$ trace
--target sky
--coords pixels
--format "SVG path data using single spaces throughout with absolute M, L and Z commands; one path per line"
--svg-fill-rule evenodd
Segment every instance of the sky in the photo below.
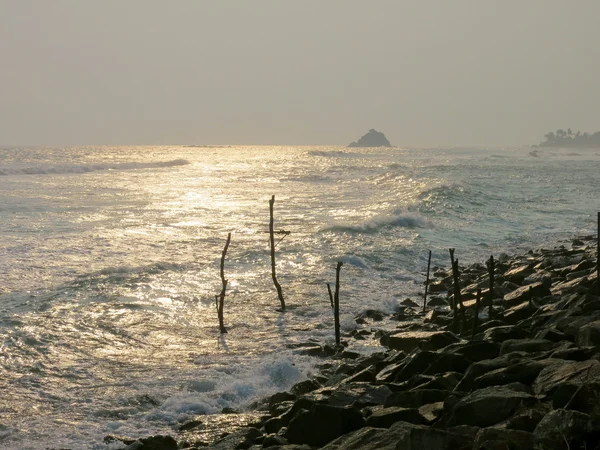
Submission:
M 600 1 L 596 0 L 228 0 L 101 0 L 0 0 L 0 145 L 111 145 L 192 144 L 347 145 L 373 127 L 384 132 L 393 145 L 406 146 L 519 146 L 539 143 L 546 132 L 560 128 L 592 132 L 600 130 Z

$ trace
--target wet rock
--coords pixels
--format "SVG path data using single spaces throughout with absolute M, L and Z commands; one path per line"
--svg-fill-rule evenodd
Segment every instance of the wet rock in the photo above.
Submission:
M 266 436 L 265 436 L 262 443 L 262 448 L 267 448 L 276 446 L 280 446 L 287 445 L 289 441 L 282 436 L 275 434 L 270 434 Z
M 315 390 L 321 387 L 316 381 L 308 379 L 295 384 L 290 390 L 293 395 L 299 396 Z
M 325 400 L 329 405 L 341 407 L 352 405 L 361 408 L 368 406 L 382 405 L 392 393 L 389 387 L 382 385 L 379 386 L 363 382 L 357 382 L 355 383 L 345 383 L 339 386 L 330 392 L 329 397 Z M 315 400 L 319 399 L 320 391 L 317 390 Z M 312 399 L 310 395 L 306 398 Z
M 475 438 L 473 448 L 476 449 L 494 450 L 498 449 L 523 450 L 529 450 L 533 449 L 536 441 L 534 435 L 529 432 L 511 429 L 495 428 L 480 429 Z
M 400 392 L 395 392 L 387 398 L 384 404 L 385 407 L 398 406 L 409 408 L 418 408 L 426 404 L 441 402 L 445 401 L 450 397 L 454 395 L 453 393 L 447 390 L 433 389 L 417 389 L 419 388 L 413 390 Z
M 482 360 L 493 359 L 499 356 L 500 348 L 500 344 L 486 341 L 465 341 L 459 343 L 453 344 L 445 348 L 443 352 L 460 355 L 473 362 L 477 362 Z
M 529 408 L 519 412 L 507 420 L 504 425 L 508 429 L 518 430 L 530 432 L 532 433 L 540 422 L 549 411 L 550 408 L 545 406 L 541 406 L 539 407 Z
M 505 305 L 509 306 L 514 306 L 522 303 L 529 300 L 530 296 L 532 295 L 535 297 L 543 297 L 551 294 L 550 289 L 544 283 L 540 282 L 536 282 L 519 288 L 509 293 L 504 296 L 504 301 Z
M 366 420 L 366 426 L 378 428 L 388 428 L 396 422 L 401 421 L 417 424 L 423 424 L 425 421 L 417 408 L 391 407 L 374 407 L 369 410 Z
M 418 304 L 412 300 L 408 298 L 399 303 L 404 306 L 414 308 L 418 308 L 422 306 Z
M 536 395 L 551 395 L 566 384 L 573 386 L 579 386 L 586 382 L 593 382 L 600 379 L 600 363 L 595 360 L 587 360 L 589 361 L 577 362 L 565 361 L 561 364 L 552 365 L 542 370 L 534 382 L 532 386 Z
M 560 360 L 555 360 L 547 359 L 538 361 L 532 360 L 526 360 L 518 362 L 509 366 L 493 370 L 479 377 L 475 378 L 473 385 L 478 389 L 493 386 L 507 385 L 513 383 L 520 383 L 530 385 L 538 376 L 543 369 L 551 365 L 560 363 Z
M 361 411 L 355 408 L 341 407 L 319 404 L 314 404 L 310 410 L 301 410 L 290 422 L 284 436 L 290 443 L 297 444 L 305 444 L 316 447 L 321 447 L 335 438 L 363 427 L 365 423 Z
M 450 420 L 448 425 L 471 425 L 483 427 L 490 426 L 503 421 L 512 416 L 518 408 L 532 404 L 536 400 L 531 395 L 503 387 L 495 386 L 477 390 L 463 398 L 454 406 Z
M 367 427 L 339 438 L 322 448 L 325 450 L 384 450 L 407 449 L 448 450 L 455 450 L 461 447 L 456 443 L 467 439 L 459 435 L 421 425 L 417 425 L 405 422 L 397 422 L 388 429 L 382 429 Z
M 557 347 L 557 343 L 551 341 L 540 339 L 508 339 L 502 343 L 500 351 L 500 356 L 513 352 L 520 352 L 533 353 L 549 351 Z
M 550 412 L 542 419 L 536 428 L 533 433 L 544 449 L 553 449 L 557 450 L 567 448 L 595 448 L 600 439 L 600 430 L 587 414 L 562 409 L 558 409 Z
M 213 450 L 228 450 L 232 449 L 243 450 L 250 448 L 258 438 L 262 438 L 262 434 L 261 431 L 255 428 L 242 428 L 224 437 L 220 440 L 210 445 L 209 448 Z
M 178 450 L 177 442 L 170 436 L 157 435 L 144 438 L 140 439 L 127 446 L 125 450 Z
M 593 347 L 599 351 L 600 351 L 600 321 L 595 321 L 583 326 L 577 331 L 576 338 L 576 343 L 581 347 Z
M 436 350 L 447 346 L 460 340 L 460 339 L 453 334 L 447 331 L 413 331 L 411 332 L 403 332 L 394 334 L 390 336 L 387 344 L 390 348 L 407 352 L 414 350 L 416 348 L 420 348 L 426 350 Z
M 524 339 L 529 337 L 530 332 L 522 328 L 515 326 L 504 325 L 506 326 L 499 326 L 491 328 L 485 330 L 483 337 L 483 339 L 488 341 L 495 342 L 503 342 L 509 339 Z

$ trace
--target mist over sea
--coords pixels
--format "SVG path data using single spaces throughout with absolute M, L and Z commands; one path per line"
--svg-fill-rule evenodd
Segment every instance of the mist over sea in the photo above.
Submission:
M 600 208 L 600 150 L 453 148 L 417 149 L 408 148 L 276 147 L 167 147 L 0 148 L 0 449 L 78 448 L 110 449 L 101 439 L 109 433 L 136 436 L 171 432 L 178 423 L 196 414 L 220 412 L 224 406 L 242 410 L 261 397 L 286 389 L 314 372 L 315 359 L 297 354 L 296 345 L 305 342 L 333 343 L 333 321 L 325 283 L 334 281 L 336 261 L 344 261 L 341 278 L 342 328 L 355 329 L 354 315 L 368 309 L 392 312 L 405 297 L 421 301 L 428 249 L 433 251 L 432 265 L 448 266 L 448 248 L 454 247 L 461 265 L 485 261 L 490 256 L 555 245 L 576 235 L 596 233 L 596 213 Z M 277 245 L 277 270 L 289 312 L 276 312 L 279 302 L 271 280 L 268 242 L 269 200 L 275 194 L 275 228 L 292 232 Z M 225 305 L 226 336 L 219 336 L 214 297 L 220 290 L 219 261 L 228 231 L 233 235 L 224 269 L 229 283 Z M 377 350 L 377 342 L 368 340 L 353 347 L 364 353 Z

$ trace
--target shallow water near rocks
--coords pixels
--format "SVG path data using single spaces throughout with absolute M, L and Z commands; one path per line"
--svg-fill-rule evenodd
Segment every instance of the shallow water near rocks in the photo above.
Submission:
M 575 235 L 595 233 L 598 205 L 600 156 L 597 151 L 540 150 L 534 158 L 527 149 L 352 149 L 332 147 L 82 147 L 74 148 L 0 148 L 0 185 L 3 195 L 0 218 L 0 447 L 10 449 L 80 448 L 107 449 L 102 439 L 110 433 L 134 436 L 171 432 L 187 418 L 228 408 L 244 409 L 261 397 L 286 389 L 314 372 L 316 359 L 300 355 L 294 347 L 303 342 L 332 343 L 333 326 L 325 282 L 334 283 L 336 261 L 344 261 L 341 276 L 342 328 L 355 328 L 354 315 L 370 308 L 392 313 L 407 296 L 420 302 L 429 248 L 433 251 L 432 265 L 448 266 L 448 247 L 454 247 L 461 264 L 482 262 L 490 256 L 556 244 Z M 268 199 L 275 194 L 275 228 L 292 232 L 277 245 L 278 273 L 289 310 L 281 314 L 270 276 L 268 237 Z M 221 253 L 228 231 L 233 233 L 225 268 L 229 284 L 225 309 L 226 335 L 219 336 L 214 299 L 221 287 L 218 270 Z M 364 353 L 378 349 L 373 339 L 351 344 Z

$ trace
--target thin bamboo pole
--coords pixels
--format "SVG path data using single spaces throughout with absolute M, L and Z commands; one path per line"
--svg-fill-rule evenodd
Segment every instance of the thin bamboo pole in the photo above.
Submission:
M 224 301 L 228 280 L 225 279 L 224 270 L 224 263 L 228 248 L 230 244 L 231 238 L 231 233 L 228 233 L 226 243 L 222 253 L 220 265 L 220 277 L 222 281 L 222 289 L 220 293 L 217 297 L 217 311 L 219 323 L 220 331 L 222 333 L 228 333 L 224 325 Z
M 275 200 L 274 194 L 269 202 L 270 212 L 270 222 L 269 226 L 270 240 L 271 268 L 272 278 L 274 284 L 276 288 L 281 305 L 281 310 L 284 311 L 286 307 L 281 286 L 278 281 L 276 275 L 275 251 L 274 232 L 274 225 L 273 208 Z
M 340 322 L 339 313 L 340 315 L 339 306 L 339 299 L 340 285 L 339 280 L 341 267 L 343 266 L 343 262 L 339 261 L 336 268 L 336 279 L 334 301 L 334 318 L 335 336 L 335 340 L 336 346 L 340 346 Z
M 428 262 L 427 269 L 426 281 L 425 286 L 424 300 L 423 309 L 423 313 L 425 313 L 427 301 L 428 289 L 430 273 L 431 260 L 432 252 L 433 251 L 429 250 Z

